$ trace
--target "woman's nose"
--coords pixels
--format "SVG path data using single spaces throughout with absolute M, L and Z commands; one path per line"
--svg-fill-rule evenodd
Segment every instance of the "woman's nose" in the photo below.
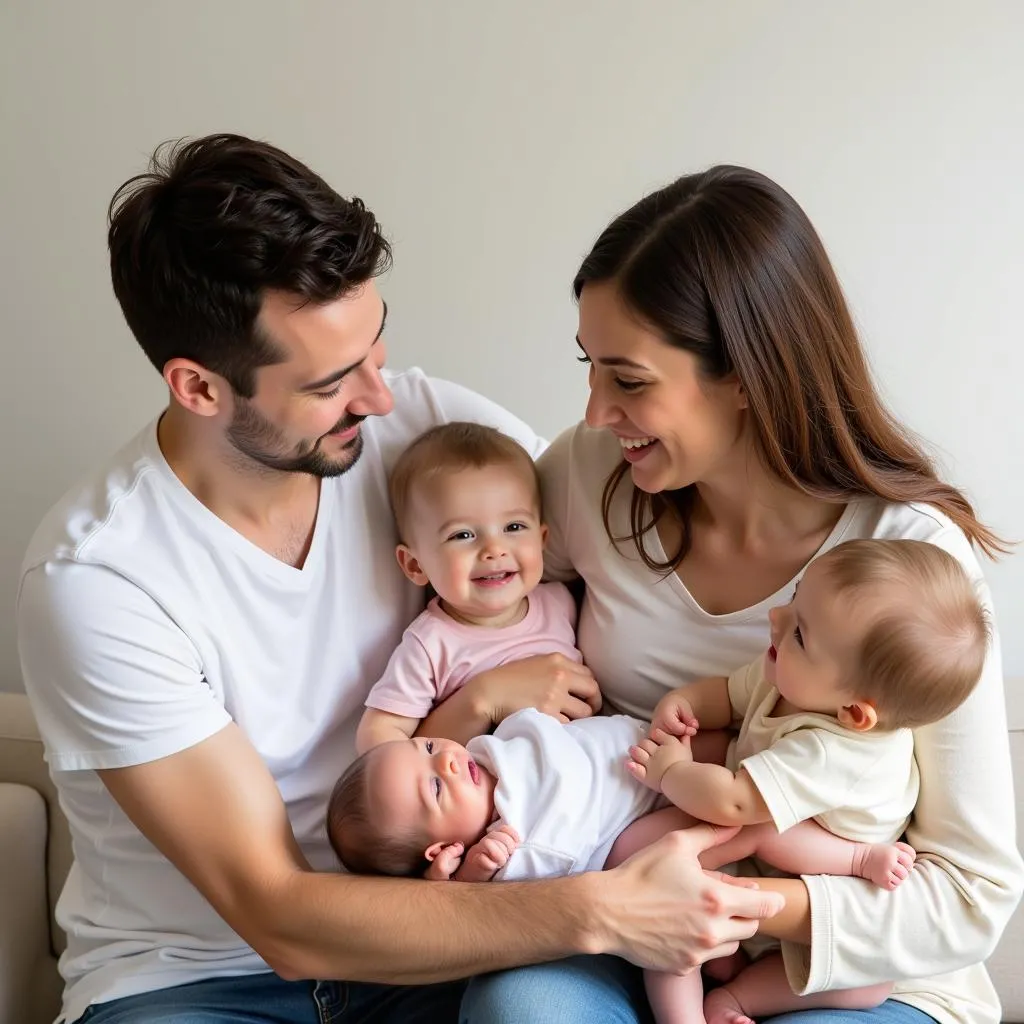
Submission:
M 598 389 L 592 385 L 585 411 L 585 423 L 594 430 L 608 425 L 610 421 L 606 404 Z

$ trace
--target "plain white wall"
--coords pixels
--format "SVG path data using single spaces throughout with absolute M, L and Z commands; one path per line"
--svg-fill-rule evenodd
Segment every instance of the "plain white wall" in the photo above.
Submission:
M 899 415 L 934 443 L 949 477 L 966 487 L 990 523 L 1024 538 L 1024 463 L 1019 395 L 1024 369 L 1019 323 L 1024 287 L 1024 3 L 938 0 L 833 4 L 810 0 L 655 0 L 483 3 L 473 0 L 273 3 L 267 0 L 141 4 L 125 0 L 88 4 L 35 0 L 0 11 L 3 235 L 0 309 L 3 523 L 0 543 L 0 687 L 19 687 L 12 620 L 18 568 L 24 546 L 42 512 L 96 460 L 121 444 L 163 404 L 162 384 L 128 334 L 109 288 L 104 217 L 110 195 L 161 139 L 226 130 L 267 138 L 307 161 L 343 193 L 363 196 L 378 214 L 395 244 L 396 267 L 382 285 L 391 310 L 389 338 L 392 365 L 416 364 L 474 387 L 500 400 L 550 436 L 579 417 L 585 402 L 585 374 L 574 360 L 575 314 L 568 289 L 579 260 L 610 216 L 674 176 L 718 162 L 743 162 L 776 177 L 809 211 L 836 262 L 886 394 Z M 1009 675 L 1024 675 L 1024 557 L 991 568 Z

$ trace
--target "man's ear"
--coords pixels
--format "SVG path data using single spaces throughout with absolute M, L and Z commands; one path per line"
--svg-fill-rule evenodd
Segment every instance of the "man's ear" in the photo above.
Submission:
M 224 409 L 231 398 L 231 389 L 223 378 L 192 360 L 181 358 L 173 358 L 164 365 L 162 374 L 175 401 L 189 412 L 208 417 L 216 415 Z
M 419 586 L 426 586 L 429 582 L 427 575 L 422 569 L 414 553 L 405 544 L 400 544 L 396 549 L 396 557 L 401 569 L 410 581 Z
M 424 852 L 425 859 L 429 862 L 433 862 L 436 858 L 448 844 L 439 841 L 428 846 Z
M 837 715 L 840 724 L 854 731 L 865 732 L 877 727 L 878 719 L 877 711 L 869 701 L 858 701 L 851 704 L 842 706 Z

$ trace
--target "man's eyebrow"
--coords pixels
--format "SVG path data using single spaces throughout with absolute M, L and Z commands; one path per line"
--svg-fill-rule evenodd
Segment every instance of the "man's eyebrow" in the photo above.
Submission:
M 642 364 L 624 357 L 613 357 L 596 360 L 601 365 L 614 368 L 617 367 L 634 369 L 642 371 L 649 372 L 650 368 Z M 587 354 L 577 334 L 575 341 L 586 357 Z
M 367 356 L 316 381 L 302 385 L 297 389 L 301 394 L 322 389 L 340 381 L 364 363 Z M 382 335 L 386 324 L 388 309 L 386 302 L 382 301 L 383 311 L 380 325 L 371 345 L 375 345 Z

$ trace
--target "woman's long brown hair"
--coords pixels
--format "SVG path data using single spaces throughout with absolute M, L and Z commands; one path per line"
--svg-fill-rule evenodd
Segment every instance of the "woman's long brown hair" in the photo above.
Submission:
M 705 378 L 715 381 L 735 372 L 746 394 L 756 445 L 767 468 L 788 485 L 823 500 L 840 503 L 871 496 L 891 502 L 921 502 L 938 508 L 990 557 L 1007 550 L 1007 544 L 979 520 L 963 492 L 940 480 L 920 442 L 886 409 L 875 386 L 844 297 L 824 247 L 805 213 L 788 193 L 764 175 L 745 168 L 725 165 L 684 177 L 646 197 L 611 222 L 583 262 L 573 284 L 577 300 L 587 282 L 614 281 L 626 305 L 670 344 L 693 353 Z M 689 521 L 696 493 L 693 487 L 652 495 L 633 488 L 629 533 L 643 561 L 655 571 L 674 572 L 690 549 Z M 663 561 L 652 558 L 642 539 L 666 514 L 681 525 L 680 546 Z M 614 542 L 610 506 L 629 468 L 623 461 L 606 481 L 602 502 L 605 528 Z

